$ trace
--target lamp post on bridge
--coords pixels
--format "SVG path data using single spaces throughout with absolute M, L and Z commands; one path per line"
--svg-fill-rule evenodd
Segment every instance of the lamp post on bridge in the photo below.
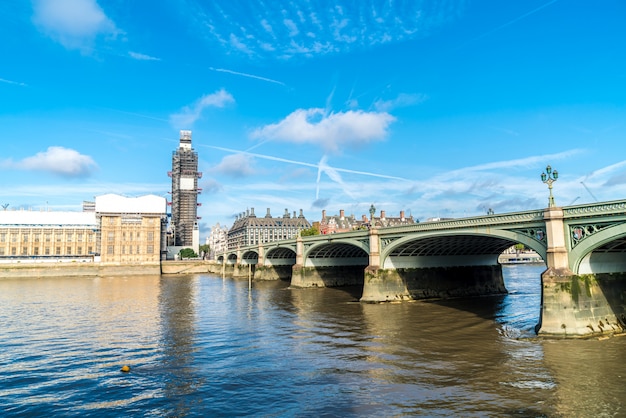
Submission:
M 376 210 L 373 204 L 372 204 L 369 209 L 370 217 L 370 228 L 373 228 L 374 226 L 373 218 Z
M 552 192 L 552 185 L 558 178 L 558 174 L 557 170 L 553 170 L 549 164 L 541 175 L 542 182 L 548 185 L 549 191 L 549 207 L 555 207 L 555 204 Z

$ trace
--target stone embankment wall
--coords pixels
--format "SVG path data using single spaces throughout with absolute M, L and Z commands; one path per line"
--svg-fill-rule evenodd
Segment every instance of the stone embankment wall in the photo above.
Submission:
M 50 277 L 87 277 L 100 276 L 133 275 L 160 274 L 161 271 L 159 263 L 130 265 L 91 263 L 58 262 L 60 263 L 22 263 L 0 264 L 0 278 L 27 278 Z

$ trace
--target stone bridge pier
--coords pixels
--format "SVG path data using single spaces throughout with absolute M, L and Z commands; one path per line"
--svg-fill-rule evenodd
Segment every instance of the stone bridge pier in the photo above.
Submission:
M 612 264 L 613 273 L 603 273 L 601 266 L 597 265 L 585 274 L 580 274 L 585 266 L 578 263 L 579 273 L 575 274 L 571 269 L 574 260 L 570 260 L 571 253 L 567 250 L 567 241 L 571 241 L 567 229 L 573 230 L 576 235 L 575 228 L 568 228 L 564 221 L 563 209 L 553 206 L 545 211 L 546 230 L 548 237 L 548 244 L 546 261 L 547 269 L 542 275 L 542 294 L 540 322 L 536 328 L 538 335 L 551 336 L 583 336 L 591 334 L 620 333 L 626 329 L 626 318 L 624 312 L 626 289 L 625 260 L 620 263 L 608 263 L 618 257 L 623 259 L 623 253 L 614 253 L 609 257 L 603 256 L 602 264 Z M 589 254 L 588 259 L 596 258 Z

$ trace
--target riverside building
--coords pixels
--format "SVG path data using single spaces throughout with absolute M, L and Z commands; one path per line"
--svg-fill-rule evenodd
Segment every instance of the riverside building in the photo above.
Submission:
M 152 195 L 132 198 L 111 194 L 96 197 L 95 202 L 85 202 L 83 212 L 59 211 L 6 210 L 0 211 L 0 263 L 23 262 L 62 262 L 66 261 L 97 262 L 104 264 L 158 264 L 165 249 L 166 203 L 164 198 Z
M 192 248 L 195 252 L 199 252 L 199 234 L 197 210 L 198 203 L 197 196 L 202 191 L 198 187 L 198 179 L 202 177 L 202 173 L 198 172 L 198 155 L 192 147 L 192 135 L 190 130 L 180 130 L 179 148 L 172 153 L 172 169 L 168 174 L 172 180 L 171 222 L 170 229 L 172 240 L 171 245 L 177 247 Z
M 296 238 L 302 230 L 311 228 L 311 224 L 305 219 L 302 208 L 297 217 L 295 210 L 292 217 L 286 208 L 283 217 L 272 217 L 269 207 L 265 216 L 261 218 L 257 218 L 254 212 L 254 208 L 252 208 L 238 215 L 232 227 L 228 232 L 228 249 L 235 249 L 241 246 L 255 245 L 270 242 Z

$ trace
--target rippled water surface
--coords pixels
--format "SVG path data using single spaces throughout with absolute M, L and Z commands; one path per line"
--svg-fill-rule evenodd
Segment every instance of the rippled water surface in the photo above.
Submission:
M 508 296 L 390 304 L 358 304 L 359 288 L 324 289 L 289 289 L 286 282 L 256 282 L 249 291 L 248 282 L 205 275 L 80 278 L 0 279 L 0 411 L 2 416 L 330 416 L 606 416 L 626 416 L 626 337 L 603 340 L 536 340 L 533 329 L 539 317 L 541 265 L 504 267 Z M 131 373 L 119 372 L 123 364 L 131 366 Z

